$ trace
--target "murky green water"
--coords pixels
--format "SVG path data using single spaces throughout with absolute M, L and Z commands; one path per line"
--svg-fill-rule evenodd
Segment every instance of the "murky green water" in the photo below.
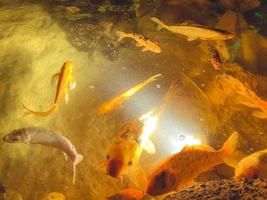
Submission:
M 80 20 L 66 17 L 64 8 L 65 4 L 45 4 L 22 2 L 9 4 L 5 1 L 0 1 L 0 81 L 1 137 L 16 128 L 31 126 L 41 126 L 61 131 L 75 145 L 78 152 L 84 155 L 84 159 L 77 167 L 77 178 L 75 186 L 71 184 L 72 172 L 71 164 L 65 161 L 61 151 L 39 145 L 9 144 L 1 142 L 0 182 L 10 191 L 17 191 L 24 200 L 38 200 L 50 192 L 60 192 L 66 195 L 66 199 L 81 199 L 96 200 L 117 192 L 120 188 L 119 181 L 106 175 L 96 167 L 103 160 L 117 133 L 124 124 L 145 113 L 162 102 L 163 97 L 171 82 L 177 79 L 182 80 L 184 84 L 181 88 L 181 97 L 178 102 L 168 108 L 158 129 L 151 139 L 156 143 L 157 154 L 153 155 L 143 154 L 142 165 L 148 173 L 161 160 L 175 151 L 175 146 L 180 134 L 202 134 L 212 146 L 219 148 L 233 131 L 238 131 L 243 138 L 242 148 L 245 153 L 250 153 L 260 149 L 266 148 L 267 132 L 266 120 L 258 119 L 251 115 L 251 110 L 247 108 L 239 108 L 229 105 L 216 105 L 206 101 L 196 90 L 179 72 L 185 72 L 209 97 L 213 88 L 212 81 L 215 76 L 224 72 L 214 70 L 209 61 L 206 44 L 198 41 L 188 42 L 183 38 L 166 31 L 156 31 L 155 25 L 148 19 L 155 14 L 149 12 L 134 20 L 125 14 L 115 17 L 99 13 L 86 16 L 82 15 Z M 266 66 L 267 40 L 254 31 L 245 31 L 242 36 L 238 57 L 236 59 L 241 65 L 230 63 L 225 64 L 226 73 L 242 80 L 264 99 L 267 89 L 267 80 L 264 75 Z M 66 60 L 71 60 L 75 63 L 74 76 L 77 82 L 77 88 L 71 92 L 68 104 L 62 103 L 56 113 L 48 117 L 24 116 L 23 103 L 34 110 L 45 110 L 51 106 L 55 92 L 55 86 L 50 84 L 50 79 L 54 73 L 58 72 Z M 163 75 L 158 81 L 151 84 L 124 104 L 123 108 L 110 114 L 97 117 L 95 114 L 97 107 L 106 100 L 159 72 Z M 143 52 L 130 40 L 118 42 L 115 33 L 118 30 L 141 33 L 160 45 L 162 53 Z M 162 6 L 158 15 L 171 23 L 200 15 L 201 10 L 190 7 L 186 4 L 182 4 L 186 10 L 181 14 L 177 14 L 172 10 L 172 6 Z M 232 176 L 232 171 L 220 165 L 204 179 Z M 82 8 L 82 12 L 89 14 L 84 4 L 77 4 Z M 204 16 L 202 20 L 213 21 L 212 15 Z

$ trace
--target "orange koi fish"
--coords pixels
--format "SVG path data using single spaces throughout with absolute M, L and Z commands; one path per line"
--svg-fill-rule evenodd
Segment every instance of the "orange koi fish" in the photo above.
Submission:
M 143 191 L 139 190 L 140 189 L 130 188 L 126 188 L 128 189 L 124 189 L 119 192 L 119 193 L 112 196 L 105 198 L 108 200 L 141 200 L 144 196 L 144 195 Z
M 213 167 L 217 165 L 221 164 L 225 162 L 233 167 L 233 162 L 229 163 L 232 157 L 236 150 L 238 138 L 238 133 L 233 133 L 225 143 L 221 149 L 217 151 L 212 148 L 213 147 L 202 145 L 186 146 L 182 151 L 171 156 L 156 168 L 148 177 L 147 194 L 154 196 L 161 195 L 190 186 L 193 184 L 195 178 L 201 173 L 209 170 Z
M 55 74 L 52 78 L 52 80 L 58 77 L 58 80 L 56 94 L 55 98 L 54 103 L 51 108 L 47 111 L 43 112 L 34 111 L 30 109 L 23 105 L 23 106 L 29 113 L 40 116 L 47 116 L 55 112 L 57 109 L 60 103 L 63 96 L 64 93 L 65 95 L 65 99 L 67 104 L 68 103 L 69 95 L 69 89 L 71 90 L 75 88 L 76 84 L 73 79 L 73 75 L 72 74 L 74 65 L 72 61 L 66 61 L 62 67 L 60 72 Z
M 143 46 L 144 48 L 142 49 L 143 53 L 145 51 L 150 51 L 156 53 L 160 53 L 161 51 L 160 47 L 155 43 L 147 39 L 143 36 L 138 34 L 130 33 L 126 33 L 121 31 L 117 31 L 116 33 L 118 36 L 120 41 L 124 38 L 131 38 L 135 40 L 136 42 L 136 46 L 139 47 Z
M 161 74 L 157 74 L 144 81 L 143 82 L 138 84 L 132 88 L 120 95 L 116 97 L 110 101 L 107 102 L 100 106 L 96 114 L 99 115 L 105 114 L 112 111 L 113 110 L 117 108 L 127 99 L 133 95 L 138 91 L 144 87 L 148 84 L 156 80 L 157 80 L 157 78 L 161 76 Z
M 257 177 L 257 178 L 266 179 L 267 177 L 267 149 L 266 149 L 254 153 L 244 158 L 240 161 L 235 169 L 235 180 L 240 180 L 243 178 L 248 178 L 246 179 Z

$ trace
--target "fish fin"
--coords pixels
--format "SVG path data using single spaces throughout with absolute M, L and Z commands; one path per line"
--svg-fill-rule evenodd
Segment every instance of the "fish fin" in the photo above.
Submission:
M 119 38 L 118 37 L 118 41 L 120 41 L 128 35 L 126 33 L 121 31 L 117 31 L 116 33 Z
M 214 152 L 215 151 L 214 148 L 211 147 L 207 145 L 195 145 L 191 146 L 185 146 L 181 151 L 181 152 L 184 151 L 182 152 L 186 151 L 197 150 L 201 150 Z
M 139 43 L 136 43 L 137 48 L 138 47 L 141 47 L 143 45 Z
M 97 165 L 97 168 L 102 169 L 106 167 L 107 165 L 107 161 L 105 161 L 107 160 L 103 161 Z
M 73 174 L 72 183 L 75 184 L 76 176 L 76 165 L 80 163 L 83 159 L 83 155 L 79 154 L 77 154 L 77 155 L 74 162 L 73 163 Z
M 53 85 L 53 84 L 56 80 L 56 78 L 57 80 L 60 74 L 60 72 L 58 73 L 56 73 L 52 76 L 51 81 L 51 85 Z
M 152 21 L 158 25 L 157 28 L 158 31 L 164 28 L 166 28 L 166 25 L 158 19 L 154 17 L 149 18 L 152 20 L 150 21 Z
M 192 41 L 198 39 L 193 37 L 189 37 L 188 36 L 187 41 Z
M 144 145 L 144 147 L 145 151 L 146 151 L 150 154 L 155 154 L 155 152 L 156 152 L 154 143 L 149 139 L 148 138 Z
M 51 109 L 45 112 L 42 112 L 34 111 L 28 108 L 24 105 L 23 104 L 23 108 L 28 112 L 24 114 L 25 116 L 29 114 L 33 114 L 39 116 L 44 116 L 44 117 L 49 115 L 56 111 L 57 107 L 57 104 L 55 104 L 50 108 Z
M 68 104 L 69 96 L 69 91 L 66 87 L 65 89 L 65 93 L 64 91 L 65 95 L 65 100 L 66 104 Z
M 83 159 L 83 155 L 79 154 L 78 153 L 74 162 L 75 165 L 79 164 Z
M 131 167 L 131 169 L 129 173 L 127 174 L 129 178 L 135 185 L 140 187 L 141 188 L 146 188 L 147 184 L 147 175 L 143 168 L 139 165 L 141 164 L 137 164 L 137 165 Z
M 266 119 L 267 117 L 267 113 L 260 111 L 254 111 L 252 114 L 253 116 L 261 119 Z
M 149 51 L 149 49 L 145 47 L 140 51 L 144 52 Z
M 63 152 L 63 154 L 66 162 L 68 159 L 68 158 L 65 152 Z
M 222 148 L 218 151 L 220 151 L 222 152 L 222 156 L 225 163 L 230 166 L 235 168 L 237 166 L 237 162 L 234 155 L 236 154 L 236 150 L 238 146 L 239 135 L 238 132 L 234 132 L 227 140 L 224 144 Z
M 71 79 L 69 82 L 69 89 L 71 90 L 75 89 L 77 84 L 75 80 L 72 78 Z

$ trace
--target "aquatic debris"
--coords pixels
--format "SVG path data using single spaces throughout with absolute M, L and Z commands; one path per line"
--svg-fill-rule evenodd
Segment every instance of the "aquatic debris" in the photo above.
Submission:
M 120 41 L 124 38 L 130 38 L 134 39 L 137 43 L 136 44 L 137 47 L 139 47 L 143 46 L 144 48 L 142 49 L 143 53 L 145 51 L 150 51 L 156 53 L 160 53 L 161 51 L 160 47 L 155 43 L 147 39 L 143 36 L 139 34 L 131 33 L 126 33 L 121 31 L 117 31 L 116 33 L 118 36 Z
M 211 168 L 224 162 L 231 166 L 235 165 L 228 159 L 235 153 L 238 141 L 239 136 L 237 132 L 234 132 L 228 139 L 220 150 L 216 151 L 212 147 L 203 145 L 199 145 L 189 146 L 184 147 L 182 151 L 173 155 L 168 158 L 152 171 L 152 172 L 148 177 L 148 184 L 146 192 L 150 195 L 154 196 L 161 195 L 168 193 L 175 190 L 179 190 L 192 185 L 196 177 L 201 173 L 211 169 Z
M 49 194 L 42 199 L 43 200 L 65 200 L 65 196 L 61 193 L 55 192 L 53 192 Z
M 210 61 L 215 70 L 218 70 L 222 68 L 222 63 L 219 53 L 215 47 L 211 46 L 210 45 L 209 50 L 211 55 L 210 57 Z
M 244 158 L 240 161 L 235 169 L 235 180 L 242 180 L 240 179 L 245 178 L 249 179 L 257 177 L 257 178 L 266 179 L 267 177 L 267 149 L 266 149 L 254 153 Z
M 3 136 L 3 141 L 9 143 L 14 143 L 35 144 L 39 144 L 56 148 L 64 152 L 64 154 L 73 164 L 73 184 L 75 183 L 76 171 L 76 165 L 80 163 L 83 159 L 83 156 L 80 154 L 78 154 L 73 144 L 65 137 L 61 134 L 61 133 L 44 128 L 36 127 L 29 127 L 27 128 L 15 129 L 10 133 L 4 137 Z
M 108 200 L 142 200 L 142 199 L 144 196 L 143 190 L 142 192 L 141 190 L 134 188 L 125 188 L 127 189 L 122 189 L 119 193 L 106 198 Z
M 157 78 L 161 76 L 161 74 L 157 74 L 144 81 L 143 82 L 138 84 L 132 88 L 122 94 L 119 95 L 113 99 L 101 105 L 97 111 L 96 115 L 101 115 L 106 114 L 112 111 L 113 110 L 118 109 L 122 104 L 125 101 L 130 97 L 136 93 L 138 91 L 144 87 L 148 84 L 156 80 L 157 80 Z
M 179 73 L 189 81 L 197 90 L 202 96 L 203 98 L 209 102 L 209 99 L 206 95 L 193 80 L 184 73 L 180 71 Z M 178 85 L 179 84 L 176 84 L 176 88 Z M 174 85 L 175 87 L 175 84 Z
M 67 9 L 66 10 L 71 13 L 73 14 L 78 12 L 81 10 L 77 7 L 73 6 L 69 6 L 65 8 Z
M 52 78 L 52 80 L 58 78 L 58 81 L 56 94 L 53 106 L 47 111 L 43 112 L 34 111 L 30 109 L 23 105 L 23 106 L 29 113 L 40 116 L 47 116 L 53 113 L 57 110 L 63 96 L 64 93 L 65 95 L 65 99 L 67 104 L 68 103 L 69 97 L 69 89 L 72 90 L 76 87 L 76 83 L 74 81 L 72 73 L 73 73 L 73 69 L 74 65 L 72 61 L 66 61 L 62 67 L 60 72 L 55 74 Z
M 197 39 L 206 40 L 226 40 L 231 39 L 233 38 L 233 34 L 229 32 L 219 29 L 211 28 L 204 26 L 196 24 L 183 24 L 175 26 L 170 26 L 166 25 L 158 19 L 154 17 L 152 17 L 151 20 L 158 25 L 158 30 L 164 28 L 174 33 L 179 34 L 186 36 L 188 41 L 192 41 Z

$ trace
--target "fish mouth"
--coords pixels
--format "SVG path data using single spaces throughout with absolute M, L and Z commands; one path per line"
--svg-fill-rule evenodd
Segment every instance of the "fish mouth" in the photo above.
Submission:
M 123 166 L 123 161 L 119 159 L 114 159 L 110 160 L 107 166 L 107 174 L 115 178 L 117 178 L 119 176 Z

